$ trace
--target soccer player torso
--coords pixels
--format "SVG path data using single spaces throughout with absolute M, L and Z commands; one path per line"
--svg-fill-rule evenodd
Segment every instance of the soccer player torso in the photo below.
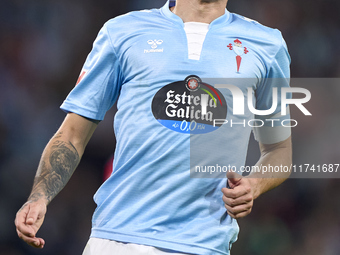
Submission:
M 248 80 L 236 84 L 245 95 L 249 86 L 261 95 L 267 93 L 263 79 L 273 77 L 288 77 L 286 48 L 280 33 L 227 11 L 208 26 L 197 24 L 183 24 L 182 20 L 170 11 L 167 3 L 162 9 L 134 12 L 112 19 L 104 25 L 84 66 L 84 71 L 79 83 L 64 102 L 62 109 L 95 119 L 102 119 L 119 94 L 118 111 L 115 117 L 114 126 L 117 142 L 112 176 L 100 187 L 95 196 L 97 207 L 93 219 L 92 237 L 105 238 L 125 242 L 132 242 L 197 254 L 229 254 L 230 244 L 236 240 L 238 232 L 237 222 L 226 215 L 220 189 L 226 185 L 226 180 L 217 178 L 190 178 L 191 159 L 197 159 L 200 164 L 228 164 L 238 168 L 244 164 L 251 127 L 239 125 L 234 128 L 223 125 L 215 129 L 209 129 L 213 124 L 213 116 L 222 116 L 228 120 L 240 120 L 232 114 L 233 103 L 230 89 L 215 89 L 215 85 L 229 79 Z M 250 118 L 254 115 L 246 109 L 243 118 Z M 200 141 L 199 134 L 209 143 Z M 266 107 L 267 102 L 258 102 Z M 221 106 L 222 111 L 215 110 Z M 196 95 L 197 90 L 203 93 Z

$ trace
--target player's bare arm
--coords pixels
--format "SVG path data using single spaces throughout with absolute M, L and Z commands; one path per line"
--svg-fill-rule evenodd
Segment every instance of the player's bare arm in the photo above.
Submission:
M 276 187 L 286 180 L 289 176 L 291 172 L 265 173 L 253 173 L 244 178 L 238 174 L 230 172 L 227 176 L 230 189 L 226 188 L 222 189 L 225 206 L 229 215 L 234 218 L 241 218 L 247 216 L 252 210 L 254 200 L 262 194 Z M 291 137 L 286 140 L 275 144 L 264 144 L 260 143 L 261 156 L 256 165 L 260 166 L 260 165 L 264 166 L 269 165 L 273 166 L 275 165 L 290 166 L 292 161 L 292 156 Z
M 78 164 L 86 146 L 96 127 L 97 123 L 72 113 L 67 115 L 61 126 L 57 132 L 48 143 L 42 155 L 34 181 L 33 188 L 28 200 L 17 213 L 15 221 L 16 229 L 19 237 L 32 246 L 38 248 L 43 248 L 45 241 L 41 238 L 36 237 L 36 234 L 43 222 L 47 206 L 58 193 L 63 189 L 75 170 Z

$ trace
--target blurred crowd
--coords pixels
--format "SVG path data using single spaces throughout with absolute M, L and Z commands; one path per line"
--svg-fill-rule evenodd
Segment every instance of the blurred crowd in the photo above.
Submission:
M 95 207 L 92 196 L 103 180 L 103 168 L 114 150 L 115 142 L 112 127 L 114 108 L 109 111 L 95 133 L 76 172 L 66 187 L 49 206 L 45 222 L 38 235 L 46 239 L 46 246 L 42 251 L 33 249 L 17 238 L 13 221 L 16 212 L 27 199 L 43 148 L 62 122 L 65 114 L 58 108 L 73 86 L 100 27 L 109 19 L 129 11 L 162 6 L 166 0 L 128 0 L 124 1 L 110 0 L 43 0 L 0 0 L 0 255 L 28 255 L 43 254 L 56 255 L 81 254 L 90 233 L 92 213 Z M 251 215 L 239 221 L 241 228 L 239 241 L 233 245 L 232 255 L 287 255 L 333 255 L 340 254 L 340 244 L 338 240 L 340 235 L 340 179 L 290 179 L 285 183 L 257 200 Z M 292 77 L 331 78 L 340 77 L 340 2 L 335 0 L 257 0 L 229 0 L 228 10 L 256 20 L 263 24 L 280 29 L 287 43 L 292 59 Z M 312 161 L 317 164 L 330 163 L 339 163 L 340 141 L 338 131 L 340 127 L 339 81 L 333 80 L 332 84 L 321 84 L 313 87 L 312 100 L 307 104 L 314 117 L 304 118 L 294 109 L 292 115 L 301 118 L 300 125 L 293 129 L 294 149 L 294 163 L 303 164 Z M 258 154 L 257 144 L 251 142 L 248 162 L 254 162 Z M 321 82 L 327 83 L 327 78 Z

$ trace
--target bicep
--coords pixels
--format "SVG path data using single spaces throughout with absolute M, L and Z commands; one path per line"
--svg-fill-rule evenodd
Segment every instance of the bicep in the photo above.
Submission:
M 292 151 L 292 145 L 291 136 L 288 137 L 288 138 L 280 142 L 279 142 L 272 144 L 265 144 L 260 142 L 259 145 L 261 153 L 262 157 L 263 156 L 269 153 L 277 151 L 283 151 L 288 154 L 290 155 Z

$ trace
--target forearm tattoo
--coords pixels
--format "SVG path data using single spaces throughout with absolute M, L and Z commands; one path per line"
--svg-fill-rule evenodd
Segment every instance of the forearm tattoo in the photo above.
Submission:
M 56 136 L 49 149 L 45 157 L 43 157 L 40 163 L 38 172 L 41 173 L 35 177 L 33 189 L 29 198 L 30 201 L 36 201 L 44 197 L 47 199 L 48 203 L 61 191 L 68 181 L 73 173 L 78 164 L 80 160 L 79 154 L 76 149 L 71 142 L 67 142 L 58 140 L 59 136 Z

